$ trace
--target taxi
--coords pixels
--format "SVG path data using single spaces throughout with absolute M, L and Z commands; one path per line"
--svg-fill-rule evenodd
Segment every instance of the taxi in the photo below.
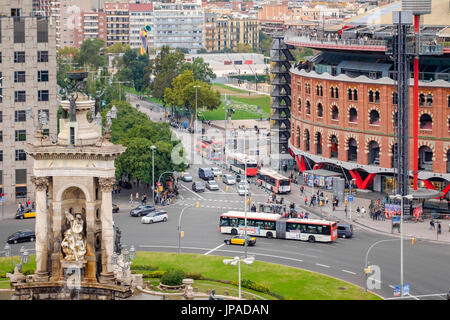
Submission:
M 36 218 L 36 210 L 34 209 L 27 208 L 21 211 L 17 211 L 16 214 L 15 218 L 17 219 L 21 219 Z
M 223 240 L 225 241 L 223 242 L 228 245 L 240 245 L 244 246 L 245 244 L 245 236 L 243 235 L 236 235 L 238 236 L 233 236 L 232 238 Z M 255 245 L 256 241 L 256 238 L 247 236 L 247 245 L 250 246 Z
M 119 208 L 120 209 L 118 205 L 116 204 L 112 204 L 112 212 L 115 213 L 119 212 Z

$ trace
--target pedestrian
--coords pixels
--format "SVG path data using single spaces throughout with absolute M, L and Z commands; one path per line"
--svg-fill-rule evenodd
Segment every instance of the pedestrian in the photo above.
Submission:
M 136 193 L 136 197 L 135 195 L 136 203 L 140 202 L 139 201 L 139 195 L 137 191 Z
M 442 231 L 441 227 L 441 223 L 438 223 L 438 226 L 437 233 L 440 235 Z
M 308 200 L 306 196 L 304 200 L 305 200 L 305 206 L 307 206 L 308 202 Z
M 130 199 L 129 203 L 132 204 L 133 204 L 133 195 L 134 194 L 130 193 Z
M 359 205 L 356 210 L 357 215 L 359 218 L 361 210 L 359 207 Z
M 435 228 L 434 224 L 434 220 L 432 218 L 430 221 L 430 230 L 434 230 Z
M 329 200 L 327 195 L 326 197 L 325 195 L 325 204 L 328 205 Z
M 346 219 L 348 215 L 348 211 L 347 206 L 346 204 L 344 209 L 345 215 Z
M 303 184 L 300 188 L 301 195 L 303 195 L 304 191 L 304 187 Z
M 306 220 L 307 219 L 309 218 L 309 212 L 306 212 L 304 216 Z

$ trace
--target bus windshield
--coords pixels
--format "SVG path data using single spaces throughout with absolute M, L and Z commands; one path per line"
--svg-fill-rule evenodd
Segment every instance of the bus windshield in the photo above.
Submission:
M 282 179 L 284 180 L 280 180 L 280 186 L 289 186 L 290 184 L 290 180 L 286 179 Z

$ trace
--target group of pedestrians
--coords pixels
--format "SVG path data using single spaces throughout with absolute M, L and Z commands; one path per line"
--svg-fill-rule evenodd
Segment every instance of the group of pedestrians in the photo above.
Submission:
M 22 212 L 26 209 L 29 209 L 34 210 L 35 208 L 35 202 L 30 202 L 32 201 L 28 200 L 25 203 L 25 205 L 20 202 L 18 205 L 17 213 L 18 212 Z

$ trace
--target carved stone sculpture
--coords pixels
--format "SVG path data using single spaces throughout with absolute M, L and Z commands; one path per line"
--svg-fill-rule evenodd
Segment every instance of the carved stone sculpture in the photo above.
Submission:
M 70 224 L 70 228 L 64 232 L 64 238 L 61 244 L 61 247 L 65 256 L 64 260 L 71 261 L 76 261 L 83 260 L 86 253 L 86 241 L 83 235 L 84 222 L 80 214 L 73 215 L 66 211 L 66 218 Z

